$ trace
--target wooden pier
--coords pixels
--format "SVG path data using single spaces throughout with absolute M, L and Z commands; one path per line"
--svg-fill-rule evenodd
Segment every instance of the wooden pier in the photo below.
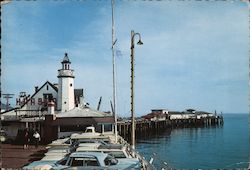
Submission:
M 223 117 L 221 116 L 211 116 L 213 117 L 199 118 L 177 119 L 169 120 L 171 119 L 159 120 L 137 120 L 136 123 L 136 137 L 140 137 L 141 135 L 145 135 L 149 134 L 162 132 L 168 129 L 181 128 L 193 128 L 204 127 L 217 126 L 221 126 L 224 124 Z M 123 120 L 117 122 L 117 127 L 119 134 L 120 135 L 127 140 L 130 141 L 131 135 L 131 122 L 129 121 L 123 121 Z

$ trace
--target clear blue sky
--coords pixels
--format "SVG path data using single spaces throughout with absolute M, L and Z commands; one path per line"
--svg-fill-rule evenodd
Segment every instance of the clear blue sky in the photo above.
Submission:
M 165 108 L 171 110 L 182 111 L 188 108 L 212 112 L 217 111 L 227 113 L 249 112 L 249 27 L 248 8 L 246 3 L 240 2 L 221 1 L 217 2 L 203 1 L 119 1 L 115 5 L 115 23 L 117 43 L 117 75 L 118 115 L 123 116 L 130 116 L 130 33 L 132 29 L 141 34 L 144 45 L 135 47 L 135 109 L 137 116 L 149 113 L 151 109 Z M 35 86 L 40 86 L 47 80 L 53 83 L 57 83 L 57 71 L 61 66 L 61 61 L 66 51 L 72 62 L 72 67 L 75 71 L 75 88 L 85 88 L 85 101 L 89 102 L 92 107 L 96 108 L 100 95 L 103 99 L 101 109 L 105 111 L 110 110 L 110 100 L 112 100 L 112 64 L 111 41 L 111 2 L 107 0 L 97 1 L 48 1 L 44 0 L 30 1 L 14 1 L 2 7 L 2 93 L 14 93 L 16 98 L 21 90 L 33 94 Z M 11 103 L 16 103 L 14 98 Z

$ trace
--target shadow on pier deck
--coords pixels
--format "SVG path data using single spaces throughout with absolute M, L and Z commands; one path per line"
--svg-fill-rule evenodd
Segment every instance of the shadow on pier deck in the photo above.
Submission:
M 23 149 L 23 145 L 1 144 L 1 170 L 5 170 L 6 169 L 11 170 L 20 169 L 25 165 L 29 163 L 34 161 L 39 160 L 44 156 L 44 152 L 46 151 L 45 146 L 40 146 L 37 148 L 33 147 L 35 146 L 30 146 L 29 149 Z

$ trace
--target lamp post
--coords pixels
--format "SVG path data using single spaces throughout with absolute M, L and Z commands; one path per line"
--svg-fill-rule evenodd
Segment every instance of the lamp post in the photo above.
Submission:
M 137 34 L 139 37 L 139 41 L 137 43 L 138 45 L 142 45 L 143 44 L 141 40 L 141 35 L 138 33 L 134 33 L 133 29 L 131 32 L 131 124 L 132 122 L 131 127 L 132 125 L 131 130 L 131 143 L 132 149 L 135 149 L 135 121 L 134 104 L 134 38 Z

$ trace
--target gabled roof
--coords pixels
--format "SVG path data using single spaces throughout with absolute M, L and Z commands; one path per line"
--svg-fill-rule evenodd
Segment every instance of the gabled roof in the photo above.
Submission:
M 21 108 L 27 104 L 40 90 L 47 84 L 49 84 L 57 93 L 58 91 L 57 87 L 53 85 L 53 84 L 48 81 L 46 81 L 34 94 L 30 97 L 28 99 L 21 107 Z
M 83 89 L 74 89 L 74 92 L 75 96 L 83 97 Z
M 167 114 L 166 113 L 158 112 L 152 112 L 146 115 L 142 116 L 142 118 L 150 118 L 157 117 L 166 116 Z

